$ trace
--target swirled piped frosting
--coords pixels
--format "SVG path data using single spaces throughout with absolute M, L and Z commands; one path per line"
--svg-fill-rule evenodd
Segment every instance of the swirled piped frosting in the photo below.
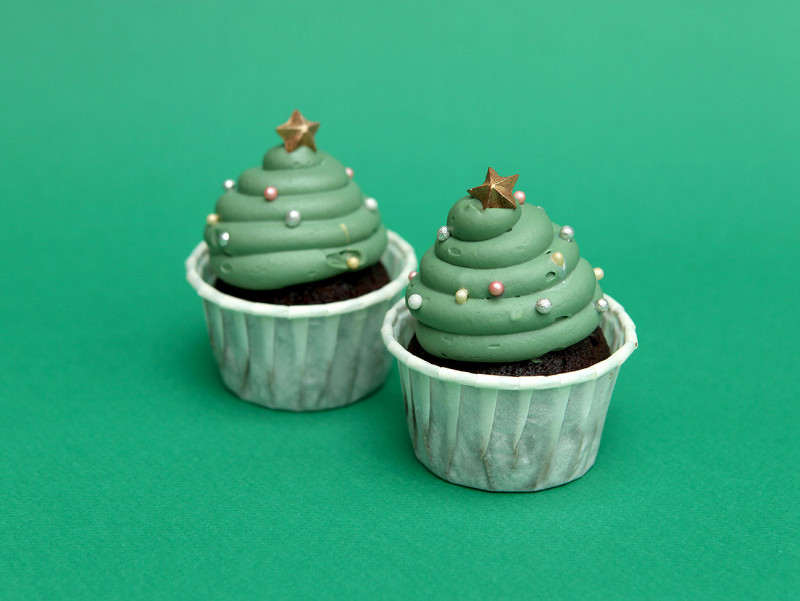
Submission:
M 470 195 L 455 202 L 448 215 L 447 225 L 440 230 L 435 243 L 422 258 L 419 271 L 410 281 L 405 301 L 416 320 L 416 337 L 425 350 L 438 357 L 471 362 L 510 362 L 537 358 L 551 351 L 565 348 L 586 338 L 600 325 L 600 312 L 607 308 L 594 269 L 581 256 L 571 228 L 554 225 L 542 208 L 526 204 L 510 208 L 483 208 L 482 202 Z
M 215 214 L 211 214 L 204 236 L 209 248 L 211 270 L 222 280 L 237 287 L 253 290 L 273 290 L 296 284 L 318 281 L 347 272 L 362 269 L 377 263 L 387 246 L 387 235 L 374 199 L 367 199 L 341 163 L 327 153 L 303 145 L 289 153 L 282 144 L 265 153 L 262 166 L 245 170 L 217 201 Z

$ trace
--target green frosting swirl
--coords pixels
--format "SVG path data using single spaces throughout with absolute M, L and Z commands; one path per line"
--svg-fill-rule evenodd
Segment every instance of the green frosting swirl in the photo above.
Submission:
M 204 238 L 209 247 L 211 269 L 220 278 L 231 285 L 254 290 L 277 289 L 292 285 L 325 279 L 349 271 L 348 260 L 354 257 L 358 260 L 357 270 L 376 264 L 387 247 L 387 234 L 376 208 L 367 206 L 361 189 L 346 173 L 343 165 L 329 154 L 302 146 L 289 154 L 281 144 L 266 152 L 261 167 L 250 168 L 241 174 L 235 187 L 221 195 L 216 204 L 217 223 L 206 226 Z M 300 212 L 300 224 L 293 226 L 287 225 L 287 216 L 291 210 Z M 265 200 L 264 191 L 270 185 L 278 190 L 278 198 L 272 201 Z
M 409 308 L 416 319 L 416 335 L 421 345 L 432 354 L 449 359 L 478 362 L 509 362 L 536 358 L 548 352 L 568 347 L 588 336 L 600 324 L 600 314 L 594 304 L 603 295 L 592 268 L 580 255 L 577 242 L 559 237 L 560 226 L 552 223 L 542 208 L 530 205 L 521 205 L 514 209 L 496 208 L 483 209 L 480 200 L 467 196 L 456 202 L 449 212 L 447 224 L 450 237 L 436 242 L 422 257 L 419 273 L 409 284 L 406 294 L 406 302 L 413 294 L 422 297 L 419 308 Z M 498 297 L 490 294 L 490 284 L 495 281 L 503 282 L 504 290 Z M 549 299 L 552 308 L 546 314 L 536 310 L 539 299 Z M 564 265 L 560 268 L 551 260 L 554 252 L 563 253 Z M 468 299 L 461 305 L 456 300 L 456 291 L 467 289 Z

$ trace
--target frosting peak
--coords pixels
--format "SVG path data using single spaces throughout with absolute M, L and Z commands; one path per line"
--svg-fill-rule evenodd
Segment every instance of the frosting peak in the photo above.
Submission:
M 253 290 L 269 290 L 325 279 L 345 272 L 366 268 L 378 262 L 387 245 L 387 235 L 374 199 L 367 199 L 340 162 L 330 155 L 307 144 L 289 150 L 286 142 L 267 151 L 260 166 L 244 170 L 233 187 L 226 184 L 226 190 L 217 201 L 215 214 L 209 218 L 204 237 L 209 247 L 211 269 L 219 278 L 232 285 Z
M 503 208 L 493 208 L 483 209 L 480 201 L 474 197 L 466 196 L 455 203 L 448 213 L 447 224 L 449 232 L 461 240 L 470 241 L 487 240 L 498 236 L 508 231 L 519 221 L 522 212 L 519 207 L 510 210 Z
M 416 335 L 421 345 L 430 353 L 448 359 L 479 362 L 506 362 L 533 359 L 553 350 L 565 348 L 585 338 L 599 325 L 601 307 L 594 304 L 603 297 L 595 272 L 587 261 L 581 257 L 571 229 L 555 225 L 540 207 L 524 204 L 506 208 L 484 208 L 482 201 L 471 195 L 457 201 L 449 212 L 446 226 L 440 229 L 437 240 L 422 258 L 418 275 L 411 279 L 406 295 L 407 305 L 416 319 Z

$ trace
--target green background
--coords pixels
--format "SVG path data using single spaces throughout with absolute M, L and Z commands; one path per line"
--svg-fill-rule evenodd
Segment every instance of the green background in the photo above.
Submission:
M 800 8 L 796 2 L 597 2 L 441 3 L 193 2 L 27 2 L 4 6 L 0 29 L 0 179 L 3 244 L 0 301 L 0 598 L 440 598 L 795 598 L 800 587 L 797 358 L 800 171 Z M 379 200 L 385 221 L 423 253 L 455 200 L 482 181 L 489 164 L 503 174 L 521 173 L 518 185 L 557 222 L 574 225 L 584 257 L 606 269 L 605 290 L 624 304 L 638 326 L 640 348 L 622 369 L 595 468 L 573 484 L 535 494 L 490 494 L 446 484 L 417 464 L 408 440 L 397 373 L 372 398 L 344 410 L 300 415 L 274 412 L 238 401 L 222 387 L 208 344 L 200 302 L 184 280 L 183 261 L 198 240 L 224 180 L 255 164 L 278 139 L 273 130 L 296 107 L 321 124 L 318 145 L 354 168 L 361 188 Z

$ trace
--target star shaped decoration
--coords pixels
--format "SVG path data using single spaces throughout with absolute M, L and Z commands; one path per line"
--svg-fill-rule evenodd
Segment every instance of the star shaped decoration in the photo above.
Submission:
M 513 194 L 513 188 L 519 176 L 515 175 L 507 177 L 501 177 L 491 166 L 488 170 L 484 183 L 468 190 L 469 195 L 481 201 L 484 210 L 488 208 L 503 208 L 514 209 L 518 206 Z
M 283 140 L 285 148 L 287 152 L 292 152 L 300 146 L 306 146 L 316 152 L 316 146 L 314 137 L 319 127 L 320 123 L 306 120 L 299 110 L 295 109 L 287 122 L 277 127 L 276 130 Z

